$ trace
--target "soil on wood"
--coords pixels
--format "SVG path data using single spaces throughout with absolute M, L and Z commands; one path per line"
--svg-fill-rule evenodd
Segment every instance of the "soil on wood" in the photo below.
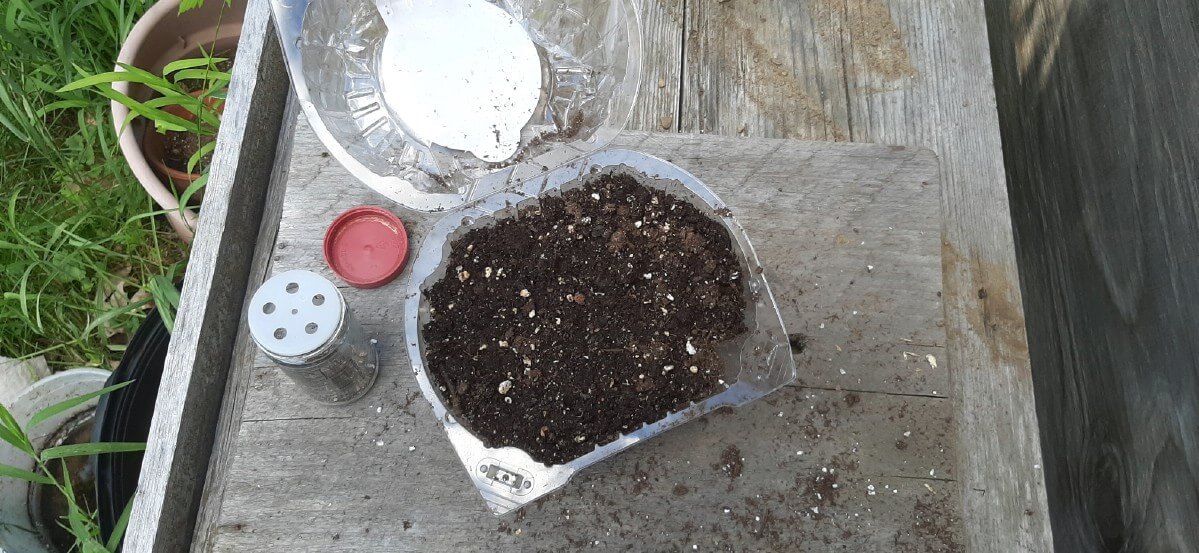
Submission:
M 682 199 L 644 186 L 628 175 L 593 175 L 584 185 L 529 207 L 490 226 L 470 230 L 452 244 L 446 276 L 425 292 L 432 311 L 424 330 L 428 368 L 453 414 L 489 447 L 515 446 L 545 464 L 561 464 L 725 389 L 725 365 L 717 350 L 725 343 L 745 332 L 745 300 L 741 267 L 725 227 Z
M 188 163 L 192 156 L 205 144 L 216 139 L 212 136 L 201 136 L 197 134 L 188 132 L 167 131 L 164 138 L 165 142 L 163 160 L 168 167 L 179 171 L 188 172 Z M 211 161 L 212 154 L 208 153 L 200 159 L 190 172 L 196 174 L 202 173 L 207 168 Z

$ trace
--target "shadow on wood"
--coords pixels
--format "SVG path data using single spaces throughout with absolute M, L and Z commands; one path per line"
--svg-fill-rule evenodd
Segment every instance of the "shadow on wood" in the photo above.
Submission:
M 1055 542 L 1059 551 L 1116 551 L 1167 552 L 1192 550 L 1199 538 L 1199 318 L 1199 110 L 1199 6 L 1191 0 L 1033 1 L 1029 0 L 988 0 L 987 7 L 1005 152 Z

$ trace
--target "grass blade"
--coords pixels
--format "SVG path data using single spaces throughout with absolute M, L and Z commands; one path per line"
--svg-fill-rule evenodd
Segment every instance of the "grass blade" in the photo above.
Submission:
M 69 445 L 54 447 L 42 451 L 41 458 L 43 462 L 56 459 L 104 454 L 145 451 L 146 447 L 145 443 L 109 442 L 107 443 L 90 443 Z
M 43 116 L 52 111 L 63 109 L 75 109 L 88 107 L 90 103 L 83 100 L 61 100 L 45 105 L 37 111 L 37 116 Z
M 228 83 L 231 79 L 231 73 L 219 71 L 218 70 L 194 68 L 181 70 L 172 76 L 177 83 L 180 80 L 195 79 L 207 82 L 218 82 L 218 84 Z
M 123 510 L 121 515 L 113 529 L 107 544 L 108 551 L 116 551 L 122 540 L 128 524 L 133 506 L 133 503 L 136 493 L 129 501 Z
M 10 412 L 4 405 L 0 404 L 0 439 L 12 445 L 22 451 L 31 456 L 35 456 L 33 449 L 25 433 Z
M 16 433 L 6 427 L 0 427 L 0 439 L 10 444 L 30 457 L 36 457 L 34 450 L 23 433 Z
M 173 333 L 174 317 L 178 307 L 180 296 L 177 289 L 169 278 L 162 276 L 155 276 L 152 282 L 151 293 L 160 316 L 168 333 Z
M 6 477 L 15 478 L 29 482 L 48 485 L 53 485 L 55 481 L 50 477 L 7 465 L 0 464 L 0 477 Z
M 201 145 L 201 146 L 189 159 L 187 165 L 187 170 L 189 173 L 193 173 L 196 167 L 203 158 L 214 151 L 216 146 L 216 141 L 208 141 Z M 191 194 L 195 194 L 194 190 Z M 190 195 L 187 196 L 190 200 Z
M 76 397 L 57 403 L 39 411 L 33 415 L 27 426 L 33 428 L 53 416 L 88 402 L 90 400 L 123 388 L 133 383 L 133 381 L 127 381 L 122 383 L 107 387 L 97 391 Z
M 89 334 L 98 327 L 120 316 L 136 311 L 149 303 L 149 299 L 144 299 L 130 303 L 124 306 L 110 310 L 102 314 L 90 322 L 83 331 L 83 334 Z
M 168 75 L 184 69 L 189 69 L 201 67 L 207 67 L 222 62 L 227 61 L 227 58 L 213 57 L 214 58 L 202 57 L 195 58 L 186 58 L 169 63 L 163 67 L 162 74 Z

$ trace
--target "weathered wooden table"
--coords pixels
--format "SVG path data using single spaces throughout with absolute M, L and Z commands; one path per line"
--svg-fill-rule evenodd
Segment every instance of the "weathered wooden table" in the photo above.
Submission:
M 374 292 L 346 290 L 347 300 L 386 349 L 379 384 L 362 400 L 348 407 L 315 406 L 252 347 L 244 330 L 244 301 L 267 275 L 294 267 L 328 272 L 320 256 L 320 237 L 335 214 L 356 204 L 388 204 L 352 178 L 330 158 L 292 106 L 265 0 L 252 1 L 168 363 L 127 545 L 129 551 L 402 551 L 627 549 L 656 550 L 1049 551 L 1051 544 L 982 8 L 979 0 L 662 0 L 641 2 L 649 60 L 633 127 L 617 144 L 667 158 L 703 179 L 732 207 L 755 241 L 792 333 L 806 337 L 807 349 L 796 347 L 801 382 L 747 408 L 709 415 L 587 470 L 562 490 L 509 517 L 493 518 L 475 492 L 407 370 L 400 317 L 405 278 Z M 433 218 L 393 207 L 418 240 Z

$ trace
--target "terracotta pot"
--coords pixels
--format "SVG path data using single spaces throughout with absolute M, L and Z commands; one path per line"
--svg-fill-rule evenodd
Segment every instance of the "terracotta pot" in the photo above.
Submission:
M 161 0 L 150 8 L 132 29 L 116 60 L 160 75 L 164 65 L 176 60 L 199 55 L 201 47 L 218 52 L 235 49 L 241 30 L 247 0 L 233 0 L 232 5 L 225 8 L 224 2 L 210 0 L 201 7 L 179 15 L 179 0 Z M 142 118 L 138 118 L 122 131 L 122 124 L 130 111 L 115 101 L 111 105 L 115 125 L 120 136 L 119 144 L 127 162 L 143 187 L 166 213 L 170 224 L 185 241 L 192 241 L 198 215 L 191 209 L 180 210 L 174 187 L 156 172 L 143 151 L 142 143 L 147 136 L 157 134 Z M 113 88 L 139 101 L 145 101 L 153 97 L 153 91 L 140 84 L 116 83 Z
M 161 181 L 170 185 L 177 195 L 183 194 L 191 184 L 201 177 L 201 173 L 192 173 L 170 167 L 165 161 L 166 145 L 166 135 L 158 133 L 147 125 L 147 129 L 142 140 L 142 152 L 145 158 L 150 164 Z M 167 112 L 190 121 L 195 119 L 195 115 L 181 106 L 173 105 L 162 108 Z M 192 197 L 192 204 L 198 203 L 202 198 L 202 190 Z M 210 107 L 218 100 L 210 97 L 205 101 Z M 198 97 L 204 91 L 196 91 L 191 94 Z M 223 111 L 223 105 L 217 107 L 218 114 Z

